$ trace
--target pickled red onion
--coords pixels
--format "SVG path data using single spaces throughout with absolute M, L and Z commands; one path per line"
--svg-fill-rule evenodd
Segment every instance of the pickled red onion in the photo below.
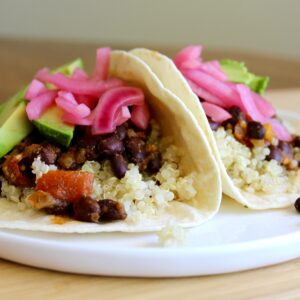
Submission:
M 26 92 L 25 97 L 26 100 L 31 100 L 41 94 L 47 91 L 47 90 L 44 84 L 41 82 L 35 79 L 33 79 L 30 84 Z
M 62 118 L 64 122 L 76 125 L 92 125 L 92 130 L 93 134 L 109 133 L 132 117 L 133 123 L 137 126 L 144 129 L 148 126 L 150 116 L 148 108 L 144 102 L 144 94 L 140 89 L 131 87 L 124 87 L 123 81 L 115 78 L 107 79 L 109 74 L 110 54 L 111 52 L 109 48 L 101 48 L 97 50 L 96 65 L 94 75 L 90 77 L 84 71 L 79 68 L 75 69 L 71 77 L 66 76 L 61 73 L 51 74 L 47 68 L 38 71 L 29 89 L 28 94 L 33 104 L 28 106 L 28 114 L 31 119 L 41 115 L 42 108 L 48 103 L 55 104 L 64 111 Z M 45 84 L 53 84 L 56 92 L 48 102 L 44 101 L 42 97 L 35 97 L 42 92 L 48 94 Z M 131 114 L 127 106 L 132 106 L 132 112 Z M 33 103 L 37 109 L 38 113 L 34 111 Z M 38 103 L 41 98 L 43 100 Z
M 231 116 L 227 111 L 220 107 L 214 104 L 206 102 L 205 102 L 201 104 L 207 116 L 209 116 L 213 121 L 222 123 L 223 122 L 231 118 Z
M 84 104 L 90 108 L 90 109 L 94 109 L 96 106 L 99 100 L 99 98 L 94 97 L 86 95 L 79 95 L 75 94 L 74 96 L 79 104 Z
M 91 111 L 85 104 L 75 104 L 66 100 L 66 99 L 61 97 L 57 97 L 55 100 L 57 106 L 67 113 L 71 114 L 75 117 L 82 118 L 84 118 L 90 115 Z
M 93 77 L 96 79 L 101 80 L 105 80 L 108 78 L 109 70 L 110 59 L 111 49 L 107 47 L 103 48 L 101 48 L 97 49 L 96 60 L 96 65 L 94 75 Z
M 241 106 L 241 102 L 239 97 L 236 91 L 229 85 L 225 82 L 218 80 L 212 76 L 200 70 L 183 70 L 182 72 L 185 77 L 200 87 L 206 90 L 220 99 L 224 103 L 223 107 Z
M 92 124 L 92 120 L 88 118 L 78 118 L 78 117 L 73 115 L 73 114 L 68 113 L 64 113 L 62 117 L 62 120 L 66 123 L 68 123 L 74 125 L 79 125 L 88 126 Z
M 281 124 L 278 120 L 274 119 L 270 119 L 269 122 L 269 123 L 272 127 L 273 132 L 274 132 L 279 140 L 289 142 L 292 140 L 292 136 L 291 135 L 288 131 L 283 124 Z
M 73 73 L 71 77 L 74 79 L 88 79 L 88 76 L 85 71 L 79 68 L 76 68 Z
M 273 106 L 259 95 L 252 91 L 251 92 L 252 96 L 254 101 L 256 105 L 259 110 L 264 116 L 269 118 L 275 116 L 276 112 Z
M 115 122 L 117 126 L 121 125 L 127 121 L 131 118 L 131 114 L 127 106 L 123 106 L 122 108 L 121 106 L 121 110 L 119 110 L 116 116 L 115 121 Z
M 150 112 L 147 104 L 144 102 L 142 105 L 134 106 L 132 110 L 131 117 L 131 121 L 139 128 L 145 130 L 148 126 L 150 118 Z
M 66 101 L 75 105 L 77 105 L 78 104 L 73 94 L 69 92 L 63 91 L 59 91 L 58 93 L 58 97 L 62 98 Z
M 210 93 L 206 90 L 202 88 L 193 82 L 187 79 L 188 82 L 194 93 L 199 97 L 204 100 L 204 99 L 208 102 L 212 103 L 221 107 L 225 106 L 224 105 L 224 102 L 217 97 Z
M 256 106 L 256 104 L 253 99 L 252 96 L 250 89 L 245 85 L 243 84 L 237 84 L 236 87 L 237 92 L 239 93 L 243 108 L 245 108 L 243 110 L 247 112 L 248 116 L 253 120 L 258 121 L 264 124 L 268 123 L 268 119 L 260 112 Z
M 201 59 L 202 46 L 198 45 L 196 46 L 190 46 L 183 49 L 179 52 L 177 54 L 174 59 L 174 62 L 179 69 L 181 68 L 182 64 L 188 61 L 192 60 Z
M 57 92 L 55 91 L 48 90 L 42 94 L 35 97 L 31 99 L 31 101 L 27 104 L 26 109 L 27 115 L 30 121 L 31 120 L 35 120 L 39 118 L 47 109 L 53 105 Z
M 121 107 L 126 106 L 139 105 L 143 105 L 144 101 L 144 96 L 143 92 L 139 88 L 129 87 L 118 87 L 109 90 L 102 95 L 94 111 L 94 119 L 92 127 L 92 134 L 101 134 L 110 133 L 115 130 L 117 125 L 115 121 L 116 116 Z
M 114 78 L 103 81 L 76 79 L 68 77 L 60 73 L 51 74 L 48 69 L 43 69 L 38 71 L 36 75 L 36 79 L 46 83 L 51 83 L 59 89 L 67 91 L 78 94 L 89 95 L 93 96 L 98 97 L 106 91 L 110 89 L 115 87 L 122 86 L 123 84 L 122 80 Z

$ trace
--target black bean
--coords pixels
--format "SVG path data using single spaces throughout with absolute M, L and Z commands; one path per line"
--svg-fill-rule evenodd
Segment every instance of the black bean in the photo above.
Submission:
M 82 198 L 73 204 L 73 215 L 74 219 L 81 221 L 88 222 L 98 222 L 100 217 L 100 209 L 99 205 L 97 201 L 89 197 L 86 197 Z
M 291 145 L 292 144 L 290 144 L 286 142 L 280 141 L 278 147 L 282 150 L 282 154 L 287 157 L 292 158 L 293 158 L 293 149 Z
M 116 177 L 120 179 L 123 178 L 127 170 L 127 165 L 125 160 L 122 154 L 113 154 L 110 158 L 111 165 L 113 172 Z
M 296 138 L 295 136 L 292 142 L 294 147 L 296 147 L 300 148 L 300 136 L 296 136 Z
M 148 171 L 153 174 L 153 173 L 157 173 L 160 169 L 162 165 L 162 158 L 160 153 L 158 152 L 156 152 L 151 155 L 151 159 L 148 161 L 147 168 Z
M 297 212 L 299 212 L 300 214 L 300 198 L 299 198 L 295 201 L 294 206 L 296 208 Z
M 69 215 L 70 213 L 70 207 L 71 207 L 70 203 L 66 201 L 60 200 L 57 204 L 52 206 L 46 207 L 43 209 L 47 214 L 58 215 Z
M 77 150 L 83 152 L 84 152 L 85 160 L 97 160 L 99 155 L 99 152 L 98 147 L 99 141 L 97 138 L 87 136 L 89 137 L 86 137 L 78 143 Z
M 283 162 L 282 161 L 282 153 L 280 149 L 278 147 L 274 146 L 270 146 L 270 153 L 266 158 L 266 160 L 270 161 L 271 160 L 275 160 L 279 163 Z
M 99 149 L 100 153 L 106 156 L 110 156 L 117 153 L 123 153 L 125 150 L 123 142 L 115 135 L 113 135 L 111 136 L 101 140 L 99 144 Z
M 116 133 L 120 140 L 124 140 L 127 136 L 127 127 L 124 123 L 123 125 L 117 127 L 116 132 Z
M 151 134 L 152 128 L 151 124 L 149 124 L 147 128 L 144 130 L 143 130 L 139 128 L 135 125 L 133 123 L 129 123 L 130 127 L 129 129 L 130 131 L 128 135 L 129 138 L 133 137 L 137 137 L 145 141 L 146 141 L 149 135 Z
M 132 137 L 132 138 L 127 139 L 126 144 L 126 151 L 128 155 L 129 160 L 134 163 L 139 163 L 143 161 L 145 159 L 146 155 L 146 145 L 144 141 L 140 138 L 136 137 Z
M 57 147 L 49 143 L 43 143 L 40 152 L 42 162 L 43 161 L 47 164 L 55 164 L 56 161 L 61 152 L 60 148 Z
M 98 202 L 99 203 L 100 211 L 100 220 L 107 221 L 119 220 L 123 220 L 126 219 L 127 215 L 123 205 L 120 203 L 114 200 L 109 199 L 105 199 Z
M 233 118 L 229 119 L 229 121 L 232 125 L 234 125 L 240 121 L 245 121 L 245 116 L 244 114 L 238 106 L 233 106 L 231 107 L 230 107 L 228 111 L 231 115 L 232 117 Z
M 264 139 L 266 131 L 264 126 L 260 123 L 255 121 L 252 121 L 248 123 L 247 128 L 247 136 L 251 139 Z

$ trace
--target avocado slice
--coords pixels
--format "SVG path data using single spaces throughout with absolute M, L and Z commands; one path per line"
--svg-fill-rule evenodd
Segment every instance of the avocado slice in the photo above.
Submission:
M 75 126 L 66 124 L 61 119 L 63 112 L 62 110 L 55 106 L 48 109 L 41 117 L 33 122 L 34 126 L 39 130 L 42 135 L 64 146 L 69 146 L 73 137 Z M 81 59 L 77 59 L 72 62 L 54 70 L 53 73 L 57 73 L 59 72 L 64 74 L 68 76 L 71 76 L 76 68 L 83 68 L 83 63 Z
M 7 154 L 11 150 L 18 144 L 30 133 L 32 129 L 32 125 L 27 117 L 26 110 L 26 101 L 17 97 L 13 97 L 6 103 L 1 107 L 0 118 L 0 158 Z
M 74 126 L 63 123 L 61 119 L 63 112 L 61 109 L 56 106 L 52 106 L 37 120 L 33 121 L 33 123 L 38 130 L 39 130 L 41 134 L 58 143 L 64 146 L 69 146 L 73 137 L 74 131 Z

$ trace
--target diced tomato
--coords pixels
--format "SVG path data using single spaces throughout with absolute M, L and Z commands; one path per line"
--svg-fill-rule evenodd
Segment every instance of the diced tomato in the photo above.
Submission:
M 37 184 L 35 189 L 44 191 L 49 193 L 55 198 L 71 202 L 75 202 L 79 200 L 83 197 L 90 196 L 93 191 L 93 182 L 94 176 L 92 173 L 79 171 L 73 171 L 56 170 L 48 172 L 38 179 Z

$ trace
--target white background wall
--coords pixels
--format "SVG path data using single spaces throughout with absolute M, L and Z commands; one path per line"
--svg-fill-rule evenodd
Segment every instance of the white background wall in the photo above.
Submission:
M 153 46 L 158 45 L 170 47 L 183 45 L 191 43 L 202 43 L 209 47 L 233 49 L 260 52 L 300 58 L 300 0 L 185 0 L 112 0 L 106 1 L 94 0 L 0 0 L 0 37 L 11 37 L 93 41 Z

